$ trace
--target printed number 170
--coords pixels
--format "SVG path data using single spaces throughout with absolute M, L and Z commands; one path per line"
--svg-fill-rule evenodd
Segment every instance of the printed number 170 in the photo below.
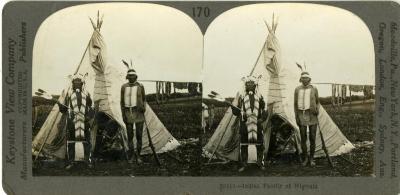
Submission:
M 207 7 L 193 7 L 192 9 L 192 13 L 193 17 L 209 17 L 210 15 L 210 9 Z

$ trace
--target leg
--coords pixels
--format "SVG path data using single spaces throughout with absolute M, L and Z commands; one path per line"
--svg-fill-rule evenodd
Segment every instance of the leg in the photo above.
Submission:
M 244 171 L 245 168 L 247 164 L 248 154 L 248 150 L 247 145 L 242 145 L 240 149 L 241 150 L 240 153 L 240 157 L 239 161 L 241 169 L 240 167 L 239 172 Z
M 67 156 L 66 161 L 66 168 L 67 170 L 72 168 L 74 160 L 75 152 L 75 150 L 74 143 L 67 143 L 66 148 L 67 152 L 66 155 Z M 72 124 L 72 120 L 68 119 L 67 124 L 67 129 L 66 127 L 67 134 L 66 132 L 67 138 L 67 142 L 75 140 L 75 134 L 73 125 L 70 124 Z
M 85 138 L 86 144 L 84 146 L 84 152 L 85 158 L 88 164 L 89 168 L 92 168 L 93 166 L 92 146 L 91 137 L 91 133 L 89 128 L 89 123 L 85 124 Z
M 261 169 L 264 170 L 263 160 L 264 154 L 264 149 L 263 138 L 264 138 L 263 136 L 262 129 L 261 125 L 258 126 L 257 137 L 257 142 L 261 145 L 257 145 L 257 161 L 258 167 L 259 165 Z
M 133 141 L 133 124 L 131 123 L 126 123 L 127 132 L 128 140 L 128 149 L 129 147 L 128 156 L 128 162 L 130 163 L 134 162 L 132 160 L 134 152 Z
M 145 122 L 138 122 L 140 123 L 135 123 L 136 131 L 137 149 L 137 160 L 140 165 L 141 162 L 142 161 L 140 156 L 142 148 L 142 141 L 143 127 L 143 123 Z
M 248 155 L 248 150 L 247 145 L 242 145 L 240 148 L 240 155 L 239 159 L 240 167 L 239 172 L 245 171 L 244 170 L 245 168 L 247 163 Z M 247 127 L 245 127 L 245 124 L 240 124 L 240 139 L 241 143 L 248 143 Z
M 306 143 L 307 139 L 307 126 L 300 125 L 299 127 L 300 131 L 301 141 L 301 145 L 303 160 L 303 166 L 307 165 L 308 161 L 307 147 Z
M 317 125 L 310 125 L 309 127 L 310 133 L 309 133 L 310 149 L 310 165 L 313 166 L 315 165 L 314 161 L 313 161 L 315 150 L 316 132 L 317 130 Z

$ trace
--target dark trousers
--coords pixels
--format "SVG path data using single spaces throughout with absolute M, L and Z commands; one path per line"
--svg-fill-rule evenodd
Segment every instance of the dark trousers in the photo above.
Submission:
M 137 154 L 140 155 L 142 147 L 142 141 L 143 127 L 143 123 L 145 122 L 137 122 L 139 123 L 135 123 L 136 129 L 136 138 L 137 144 L 136 146 L 137 150 Z M 133 141 L 133 123 L 126 123 L 127 130 L 128 142 L 129 150 L 131 151 L 130 153 L 131 155 L 134 150 Z
M 316 137 L 317 125 L 310 125 L 309 128 L 309 133 L 310 151 L 310 158 L 312 158 L 314 157 L 315 149 L 315 143 Z M 300 125 L 299 127 L 301 136 L 301 146 L 303 154 L 303 157 L 306 157 L 308 153 L 307 151 L 307 147 L 306 143 L 307 139 L 307 126 Z

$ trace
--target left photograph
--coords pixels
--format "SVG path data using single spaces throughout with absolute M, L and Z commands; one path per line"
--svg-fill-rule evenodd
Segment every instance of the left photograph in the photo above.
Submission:
M 36 34 L 33 52 L 32 107 L 32 150 L 33 176 L 200 176 L 200 161 L 202 149 L 199 139 L 202 128 L 201 120 L 202 106 L 202 86 L 201 81 L 203 46 L 203 37 L 201 31 L 192 19 L 181 11 L 165 6 L 143 3 L 101 3 L 75 6 L 61 10 L 49 16 L 41 25 Z

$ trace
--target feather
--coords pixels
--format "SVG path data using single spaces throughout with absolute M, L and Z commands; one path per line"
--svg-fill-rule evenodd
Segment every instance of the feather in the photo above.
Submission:
M 303 70 L 302 66 L 298 63 L 296 61 L 296 65 L 301 69 L 302 72 Z
M 217 92 L 213 91 L 211 91 L 211 94 L 215 96 L 219 95 Z
M 133 66 L 132 59 L 130 59 L 130 63 L 132 70 L 133 68 Z
M 122 60 L 123 64 L 129 69 L 129 65 L 126 61 Z
M 306 63 L 304 61 L 304 68 L 306 72 L 307 70 Z

